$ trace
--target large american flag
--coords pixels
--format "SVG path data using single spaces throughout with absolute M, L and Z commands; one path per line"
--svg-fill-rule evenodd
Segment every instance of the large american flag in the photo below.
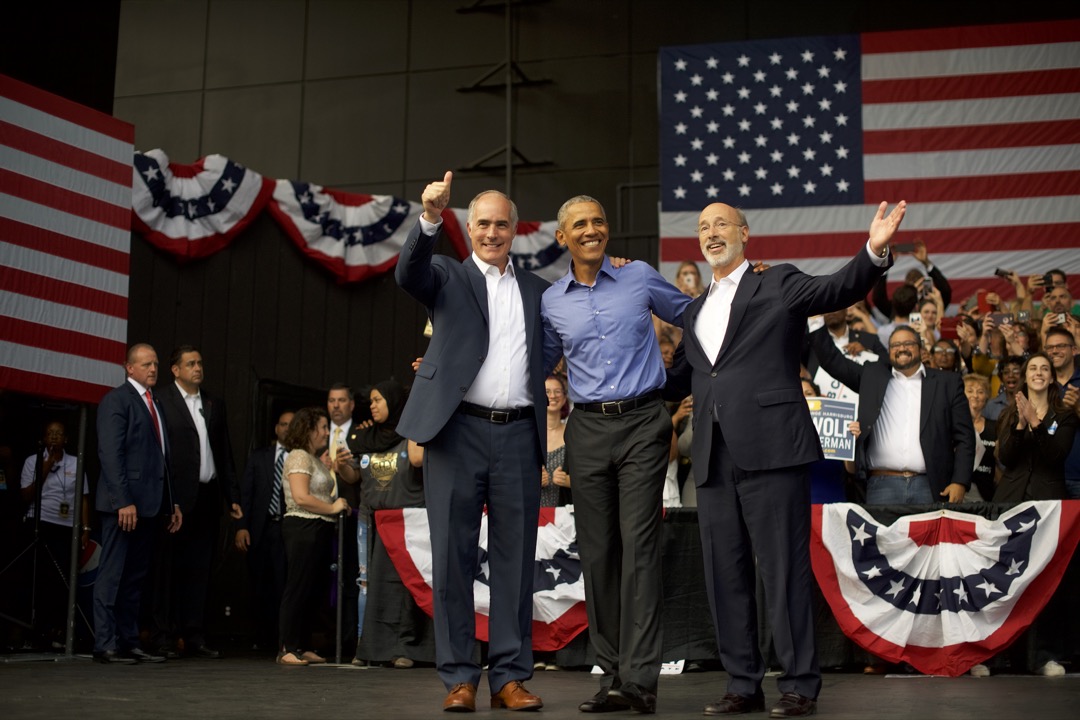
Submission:
M 982 286 L 1012 298 L 1011 287 L 992 273 L 1000 266 L 1027 276 L 1057 267 L 1067 271 L 1074 296 L 1080 293 L 1080 53 L 1080 20 L 757 41 L 661 48 L 659 56 L 662 192 L 660 223 L 662 271 L 670 278 L 680 260 L 702 261 L 695 228 L 698 214 L 708 203 L 723 202 L 746 209 L 751 231 L 748 258 L 773 262 L 789 261 L 813 275 L 835 271 L 863 242 L 878 202 L 907 200 L 910 206 L 898 242 L 926 241 L 932 260 L 949 279 L 958 301 Z M 889 279 L 897 283 L 916 261 L 901 255 Z
M 0 338 L 0 387 L 60 399 L 96 403 L 108 389 L 122 381 L 127 333 L 132 159 L 134 130 L 131 125 L 0 74 Z

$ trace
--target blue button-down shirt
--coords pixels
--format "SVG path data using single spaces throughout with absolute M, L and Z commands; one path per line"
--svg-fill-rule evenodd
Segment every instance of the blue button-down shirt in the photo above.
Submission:
M 569 373 L 570 397 L 575 403 L 609 401 L 639 396 L 663 387 L 665 380 L 665 370 L 653 328 L 652 313 L 669 323 L 681 327 L 683 312 L 691 300 L 645 262 L 632 262 L 616 270 L 606 256 L 593 286 L 582 285 L 573 278 L 573 266 L 567 275 L 555 282 L 543 295 L 541 309 L 545 338 L 545 371 L 549 373 L 561 355 L 565 355 Z

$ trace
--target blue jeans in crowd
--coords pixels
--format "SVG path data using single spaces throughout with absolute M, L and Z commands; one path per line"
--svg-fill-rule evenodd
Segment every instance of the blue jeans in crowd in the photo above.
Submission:
M 872 475 L 867 478 L 867 492 L 866 503 L 872 505 L 895 505 L 928 504 L 942 501 L 944 498 L 935 498 L 929 485 L 928 476 L 924 474 L 908 477 L 897 475 Z

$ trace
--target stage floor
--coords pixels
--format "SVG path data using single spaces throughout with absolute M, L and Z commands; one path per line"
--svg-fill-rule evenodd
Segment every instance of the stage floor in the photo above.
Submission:
M 246 656 L 216 660 L 179 660 L 157 665 L 106 666 L 83 659 L 29 662 L 0 660 L 0 716 L 6 720 L 72 718 L 90 720 L 122 717 L 282 719 L 355 718 L 398 720 L 452 717 L 440 710 L 445 691 L 432 668 L 401 670 L 328 665 L 295 668 L 276 666 L 271 659 Z M 1080 715 L 1080 673 L 1058 678 L 1011 676 L 945 678 L 829 673 L 825 675 L 818 715 L 839 720 L 888 720 L 893 718 L 1006 720 L 1016 718 L 1073 719 Z M 661 677 L 657 714 L 672 719 L 701 718 L 703 705 L 722 696 L 727 676 L 720 671 Z M 597 680 L 584 671 L 538 671 L 527 687 L 545 700 L 542 717 L 561 720 L 586 718 L 576 706 L 596 692 Z M 486 686 L 479 688 L 478 714 L 508 718 L 510 711 L 489 709 Z M 766 701 L 770 704 L 778 699 L 774 678 L 766 678 Z M 611 719 L 634 714 L 624 712 L 607 714 Z

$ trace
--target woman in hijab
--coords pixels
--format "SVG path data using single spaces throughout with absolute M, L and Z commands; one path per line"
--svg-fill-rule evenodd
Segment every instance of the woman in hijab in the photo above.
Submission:
M 420 639 L 419 632 L 424 626 L 422 614 L 394 567 L 378 532 L 377 510 L 425 507 L 421 471 L 423 448 L 397 434 L 396 427 L 406 400 L 406 392 L 398 382 L 392 379 L 376 384 L 370 391 L 370 409 L 374 424 L 359 431 L 356 443 L 361 486 L 361 522 L 369 522 L 369 542 L 366 609 L 357 655 L 371 662 L 389 662 L 393 667 L 403 669 L 413 666 Z

